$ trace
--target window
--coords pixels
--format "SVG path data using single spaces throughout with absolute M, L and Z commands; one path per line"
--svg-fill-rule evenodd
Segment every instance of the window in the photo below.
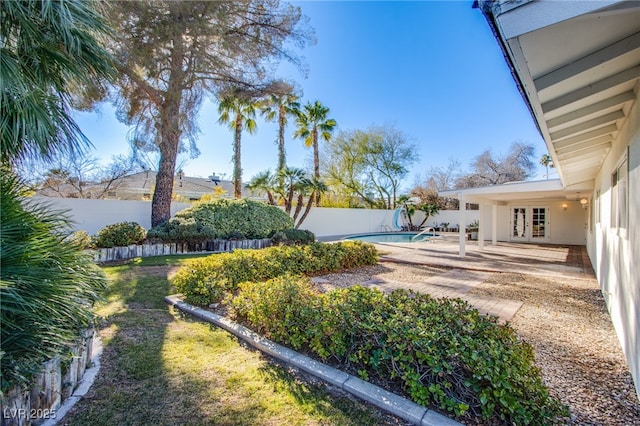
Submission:
M 620 235 L 625 236 L 628 225 L 628 162 L 626 154 L 621 162 L 614 171 L 612 175 L 612 191 L 611 195 L 612 199 L 611 218 L 611 225 L 613 228 L 617 228 Z

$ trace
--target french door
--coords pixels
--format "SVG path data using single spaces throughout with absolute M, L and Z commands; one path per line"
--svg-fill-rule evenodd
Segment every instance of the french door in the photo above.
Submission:
M 514 206 L 511 208 L 510 229 L 510 240 L 524 242 L 549 242 L 549 208 L 541 206 Z

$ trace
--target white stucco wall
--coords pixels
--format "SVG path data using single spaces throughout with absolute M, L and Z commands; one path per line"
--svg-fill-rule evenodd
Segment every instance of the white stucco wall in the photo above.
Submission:
M 142 201 L 60 198 L 34 197 L 32 201 L 48 203 L 58 210 L 65 211 L 72 221 L 74 230 L 83 230 L 93 235 L 106 226 L 115 223 L 129 221 L 137 222 L 146 229 L 150 229 L 151 203 Z M 307 229 L 313 232 L 318 237 L 361 233 L 380 232 L 386 229 L 393 229 L 394 210 L 349 209 L 331 208 L 313 208 L 300 228 Z M 458 223 L 458 211 L 444 211 L 428 219 L 427 224 L 447 222 L 453 225 Z M 171 207 L 172 217 L 177 212 L 190 206 L 188 203 L 173 203 Z M 414 224 L 419 224 L 423 218 L 423 213 L 417 211 L 413 218 Z M 467 214 L 467 224 L 478 218 L 477 211 Z
M 593 213 L 598 207 L 600 211 L 600 221 L 594 224 L 592 229 L 588 234 L 588 251 L 615 328 L 626 356 L 639 398 L 640 395 L 640 217 L 640 96 L 638 96 L 633 108 L 629 112 L 627 121 L 619 133 L 595 181 Z M 628 180 L 629 224 L 626 235 L 611 227 L 611 175 L 628 148 Z M 599 204 L 595 201 L 598 190 L 600 194 Z
M 394 210 L 349 209 L 337 208 L 313 208 L 300 228 L 311 230 L 317 237 L 362 233 L 379 232 L 394 228 L 393 224 Z M 430 216 L 425 225 L 430 226 L 442 223 L 449 223 L 451 227 L 459 222 L 458 211 L 442 211 L 434 216 Z M 413 225 L 419 225 L 424 217 L 424 213 L 418 211 L 412 217 Z M 470 223 L 478 218 L 478 211 L 467 212 L 466 223 Z
M 560 200 L 543 201 L 537 200 L 521 200 L 516 203 L 505 205 L 501 205 L 497 207 L 497 240 L 504 242 L 510 241 L 510 212 L 513 207 L 547 207 L 549 210 L 549 239 L 546 243 L 554 244 L 575 245 L 586 245 L 585 230 L 587 223 L 588 211 L 583 208 L 578 201 Z M 485 241 L 492 241 L 492 207 L 488 205 L 483 211 L 482 220 L 485 227 Z M 565 203 L 567 205 L 567 209 L 562 208 Z
M 383 231 L 384 225 L 391 227 L 393 219 L 394 211 L 388 210 L 354 209 L 340 208 L 312 208 L 312 209 L 300 228 L 310 230 L 318 237 L 360 233 L 379 232 Z
M 84 230 L 92 236 L 107 225 L 122 222 L 136 222 L 148 230 L 151 226 L 151 202 L 140 201 L 89 199 L 67 198 L 34 197 L 32 201 L 50 204 L 54 209 L 65 211 L 67 215 L 73 222 L 73 229 L 78 230 Z M 191 205 L 184 203 L 172 203 L 171 210 L 171 215 Z

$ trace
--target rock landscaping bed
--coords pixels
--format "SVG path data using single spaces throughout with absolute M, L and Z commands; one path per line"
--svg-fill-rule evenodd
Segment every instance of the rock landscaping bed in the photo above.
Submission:
M 543 377 L 552 393 L 571 408 L 571 424 L 640 425 L 640 403 L 637 398 L 627 364 L 596 281 L 592 279 L 574 279 L 513 274 L 495 274 L 471 292 L 476 294 L 520 300 L 524 302 L 511 323 L 521 337 L 534 346 L 537 364 L 542 370 Z

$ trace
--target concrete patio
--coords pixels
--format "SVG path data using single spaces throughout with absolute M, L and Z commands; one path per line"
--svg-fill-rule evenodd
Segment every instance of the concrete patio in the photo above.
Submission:
M 427 278 L 421 282 L 405 283 L 374 280 L 362 284 L 388 292 L 402 288 L 428 294 L 436 298 L 446 297 L 463 299 L 483 313 L 496 316 L 503 322 L 510 321 L 522 305 L 521 301 L 482 296 L 470 293 L 473 288 L 479 285 L 496 272 L 503 272 L 574 278 L 592 278 L 596 280 L 584 246 L 566 246 L 511 243 L 500 243 L 496 245 L 485 245 L 481 250 L 476 242 L 468 242 L 465 258 L 461 258 L 458 254 L 459 245 L 451 239 L 441 239 L 430 242 L 405 244 L 399 243 L 388 244 L 383 242 L 375 245 L 381 253 L 381 261 L 386 262 L 407 263 L 452 268 L 445 273 Z
M 397 243 L 390 244 L 384 243 L 376 244 L 377 249 L 382 253 L 381 260 L 412 263 L 491 272 L 507 272 L 580 278 L 595 278 L 585 246 L 517 243 L 510 243 L 500 242 L 496 246 L 486 243 L 481 250 L 476 241 L 466 241 L 466 254 L 464 258 L 459 257 L 459 244 L 451 235 L 440 239 L 436 239 L 426 242 L 401 244 Z

